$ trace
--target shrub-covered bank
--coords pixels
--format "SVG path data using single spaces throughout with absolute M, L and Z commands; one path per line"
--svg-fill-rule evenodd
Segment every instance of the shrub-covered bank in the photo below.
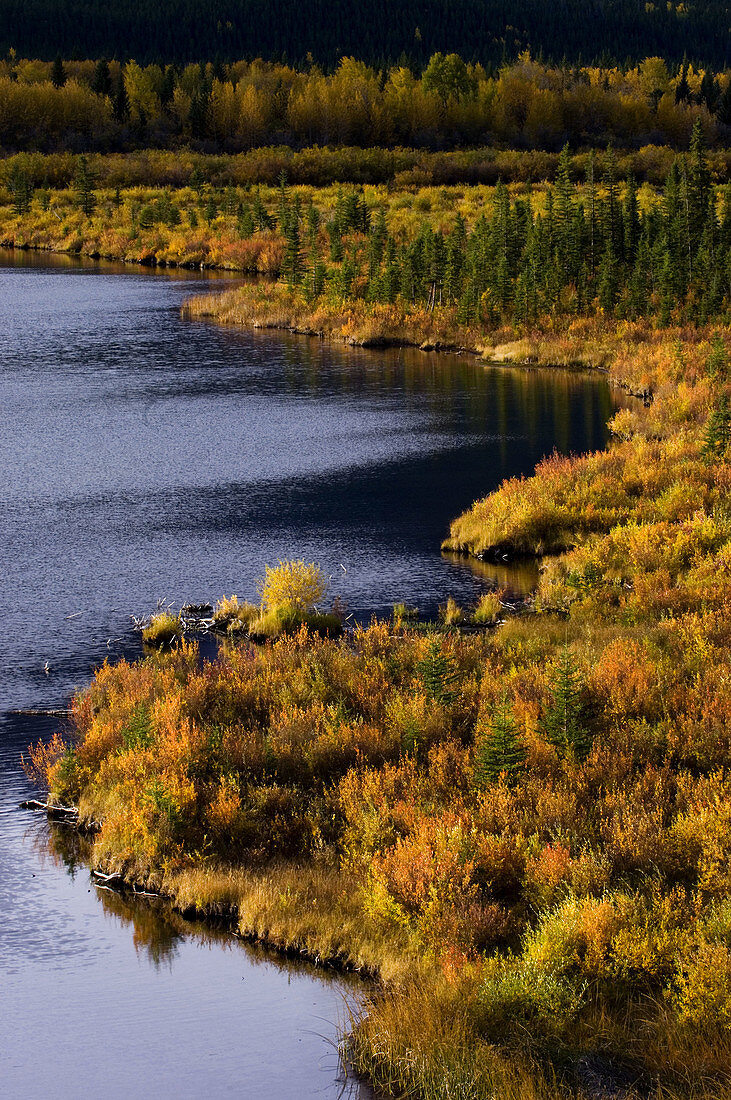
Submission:
M 200 664 L 192 647 L 103 668 L 74 702 L 75 737 L 34 755 L 55 799 L 78 804 L 82 820 L 101 820 L 92 855 L 97 865 L 164 888 L 182 904 L 237 911 L 242 930 L 381 972 L 386 982 L 366 1018 L 355 1026 L 352 1048 L 355 1063 L 391 1095 L 555 1097 L 584 1089 L 600 1069 L 653 1095 L 723 1097 L 731 1092 L 731 680 L 728 654 L 731 643 L 731 511 L 728 506 L 731 378 L 728 331 L 657 334 L 637 329 L 634 339 L 606 341 L 613 368 L 652 389 L 654 401 L 615 414 L 613 443 L 600 455 L 547 461 L 532 478 L 506 484 L 473 509 L 463 545 L 564 552 L 546 561 L 533 614 L 512 619 L 488 634 L 423 635 L 400 623 L 376 623 L 339 640 L 314 638 L 305 630 L 259 646 L 226 645 L 215 662 Z

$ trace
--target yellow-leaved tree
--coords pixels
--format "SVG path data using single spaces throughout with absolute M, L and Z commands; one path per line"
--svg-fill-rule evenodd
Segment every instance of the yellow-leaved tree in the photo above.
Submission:
M 263 609 L 270 610 L 289 605 L 301 611 L 307 611 L 323 599 L 327 591 L 328 583 L 319 565 L 315 563 L 306 563 L 302 560 L 292 561 L 279 561 L 276 567 L 265 566 L 265 576 L 257 583 Z

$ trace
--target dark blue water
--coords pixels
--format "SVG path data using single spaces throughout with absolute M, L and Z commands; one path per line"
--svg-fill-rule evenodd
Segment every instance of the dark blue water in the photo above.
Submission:
M 104 658 L 137 652 L 130 616 L 147 612 L 159 598 L 198 602 L 233 593 L 251 598 L 265 564 L 288 558 L 315 559 L 332 578 L 331 589 L 359 619 L 386 612 L 401 599 L 430 614 L 451 595 L 464 605 L 476 601 L 490 575 L 438 553 L 450 519 L 510 474 L 526 473 L 551 450 L 580 451 L 603 444 L 614 399 L 602 378 L 486 367 L 473 359 L 409 352 L 355 350 L 297 337 L 234 330 L 180 320 L 183 298 L 212 284 L 194 276 L 172 277 L 20 254 L 0 261 L 0 614 L 0 881 L 3 893 L 0 969 L 4 971 L 0 1049 L 0 1089 L 5 1096 L 121 1095 L 133 1087 L 158 1096 L 332 1097 L 343 1087 L 332 1043 L 344 988 L 245 952 L 240 945 L 188 929 L 174 918 L 99 897 L 81 866 L 74 875 L 48 841 L 45 825 L 15 806 L 29 792 L 17 758 L 31 739 L 48 734 L 54 722 L 11 713 L 17 709 L 62 706 Z M 498 577 L 520 588 L 521 577 Z

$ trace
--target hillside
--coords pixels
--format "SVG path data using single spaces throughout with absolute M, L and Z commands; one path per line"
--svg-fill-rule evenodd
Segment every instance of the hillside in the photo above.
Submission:
M 343 55 L 355 55 L 373 65 L 405 57 L 420 66 L 437 50 L 458 52 L 466 58 L 494 63 L 527 47 L 555 60 L 634 59 L 656 54 L 678 62 L 686 53 L 691 60 L 722 67 L 729 61 L 729 4 L 715 0 L 700 0 L 684 4 L 647 3 L 643 0 L 558 0 L 548 5 L 544 0 L 399 0 L 387 4 L 347 0 L 181 0 L 0 0 L 0 53 L 12 48 L 24 56 L 111 57 L 185 62 L 202 58 L 229 60 L 246 56 L 303 61 L 310 55 L 321 65 L 332 66 Z

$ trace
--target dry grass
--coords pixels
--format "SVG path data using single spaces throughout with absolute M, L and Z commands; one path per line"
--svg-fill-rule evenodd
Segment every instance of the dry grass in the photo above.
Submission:
M 152 617 L 148 626 L 144 628 L 142 636 L 145 644 L 159 648 L 167 647 L 182 637 L 182 624 L 179 616 L 169 612 L 163 612 Z
M 278 950 L 284 950 L 378 977 L 386 983 L 402 980 L 416 969 L 425 969 L 409 948 L 407 937 L 394 937 L 393 932 L 364 917 L 362 893 L 358 883 L 336 867 L 280 863 L 259 870 L 239 867 L 222 869 L 198 867 L 176 873 L 165 880 L 165 888 L 173 897 L 176 905 L 215 914 L 235 914 L 239 932 Z
M 481 1040 L 473 1027 L 469 1011 L 460 991 L 442 978 L 426 982 L 417 978 L 375 1000 L 366 1016 L 352 1022 L 351 1054 L 355 1067 L 388 1096 L 418 1097 L 428 1100 L 559 1100 L 572 1094 L 561 1086 L 550 1071 L 541 1070 L 524 1055 L 501 1050 Z

